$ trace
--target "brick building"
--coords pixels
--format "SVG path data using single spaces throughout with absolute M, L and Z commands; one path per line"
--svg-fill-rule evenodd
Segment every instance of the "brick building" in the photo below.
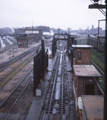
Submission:
M 101 76 L 99 72 L 97 70 L 93 65 L 89 65 L 91 64 L 91 47 L 93 46 L 87 45 L 72 45 L 72 46 L 74 49 L 73 67 L 73 93 L 74 91 L 75 100 L 76 110 L 80 109 L 79 108 L 78 104 L 79 100 L 78 100 L 81 95 L 100 95 L 101 93 L 97 84 L 98 80 L 99 82 L 99 77 Z
M 32 42 L 39 42 L 37 41 L 42 40 L 42 36 L 43 34 L 42 30 L 31 27 L 26 27 L 28 28 L 21 28 L 15 29 L 16 39 L 17 39 L 18 47 L 28 47 L 28 43 L 29 44 Z
M 42 36 L 43 34 L 42 30 L 34 28 L 26 28 L 25 30 L 24 28 L 24 32 L 28 35 L 27 38 L 28 36 L 28 41 L 32 41 L 39 42 L 37 41 L 42 40 Z
M 80 95 L 99 95 L 100 93 L 100 91 L 98 87 L 96 82 L 100 81 L 99 80 L 100 75 L 101 76 L 100 74 L 93 65 L 73 65 L 73 88 L 75 99 L 76 107 L 78 103 L 78 98 L 82 96 Z
M 91 63 L 91 50 L 92 46 L 90 45 L 73 45 L 71 46 L 75 49 L 74 54 L 74 64 L 86 64 L 86 65 Z
M 24 46 L 24 48 L 27 47 L 28 47 L 28 41 L 27 34 L 23 33 L 19 33 L 21 34 L 17 34 L 16 39 L 17 37 L 17 43 L 19 48 L 23 48 Z

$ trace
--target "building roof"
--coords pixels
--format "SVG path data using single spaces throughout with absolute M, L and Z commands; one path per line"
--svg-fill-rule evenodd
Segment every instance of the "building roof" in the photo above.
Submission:
M 94 46 L 88 45 L 72 45 L 72 47 L 77 48 L 92 48 Z
M 104 110 L 103 111 L 104 105 L 104 97 L 101 95 L 82 95 L 81 98 L 82 96 L 83 107 L 84 107 L 87 118 L 87 120 L 103 120 L 103 116 Z
M 100 77 L 101 75 L 93 65 L 73 65 L 73 68 L 76 76 L 89 77 L 94 77 L 92 76 L 96 77 Z

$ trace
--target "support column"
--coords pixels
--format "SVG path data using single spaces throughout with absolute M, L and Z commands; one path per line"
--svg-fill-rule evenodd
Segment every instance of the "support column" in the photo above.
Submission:
M 44 40 L 41 40 L 41 44 L 42 52 L 42 78 L 43 80 L 45 76 L 44 69 L 44 55 L 45 51 L 44 44 Z

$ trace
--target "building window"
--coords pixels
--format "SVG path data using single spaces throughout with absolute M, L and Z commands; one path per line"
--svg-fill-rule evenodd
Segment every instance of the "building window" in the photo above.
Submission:
M 78 60 L 81 60 L 81 52 L 78 52 Z

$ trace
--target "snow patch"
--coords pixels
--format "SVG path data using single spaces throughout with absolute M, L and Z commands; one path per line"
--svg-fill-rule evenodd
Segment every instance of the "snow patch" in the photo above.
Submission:
M 0 38 L 1 46 L 4 47 L 6 46 L 3 41 L 1 37 Z
M 14 44 L 6 38 L 7 37 L 2 37 L 5 39 L 11 44 Z
M 6 37 L 9 38 L 15 41 L 17 41 L 15 39 L 9 36 Z

